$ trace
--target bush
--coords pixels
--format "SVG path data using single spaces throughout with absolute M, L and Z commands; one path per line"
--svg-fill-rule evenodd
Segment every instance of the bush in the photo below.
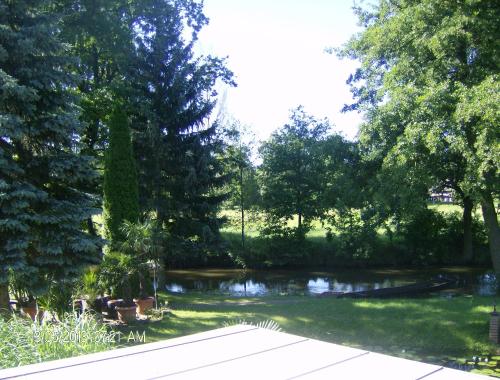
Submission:
M 103 292 L 115 297 L 123 298 L 130 303 L 132 302 L 132 294 L 138 294 L 139 292 L 137 269 L 134 267 L 133 258 L 129 255 L 119 252 L 112 251 L 105 255 L 97 274 L 98 279 L 97 283 L 99 288 Z
M 376 227 L 374 223 L 367 214 L 359 210 L 345 209 L 338 213 L 339 215 L 331 218 L 332 223 L 338 232 L 337 240 L 338 242 L 338 254 L 339 258 L 343 258 L 348 261 L 353 261 L 364 262 L 368 261 L 373 257 L 377 240 Z M 332 239 L 327 234 L 326 239 Z
M 62 315 L 73 310 L 73 301 L 75 296 L 78 292 L 79 279 L 70 279 L 63 281 L 50 281 L 47 292 L 41 296 L 37 298 L 38 305 L 45 310 L 49 310 L 58 315 Z
M 447 233 L 454 233 L 453 229 L 448 229 L 445 217 L 440 213 L 427 208 L 421 210 L 407 220 L 403 221 L 401 231 L 402 243 L 406 250 L 411 256 L 413 263 L 420 263 L 435 264 L 440 262 L 448 254 L 446 243 Z
M 6 368 L 81 355 L 111 349 L 114 345 L 117 334 L 101 323 L 91 313 L 84 313 L 79 316 L 75 313 L 67 313 L 57 322 L 51 321 L 47 318 L 41 322 L 36 322 L 14 315 L 9 319 L 0 318 L 0 368 Z
M 405 264 L 433 265 L 450 264 L 463 264 L 463 222 L 461 213 L 444 214 L 431 209 L 423 209 L 402 222 L 400 232 L 397 237 L 399 251 Z M 487 248 L 487 240 L 483 223 L 475 217 L 472 224 L 473 240 L 473 247 L 476 263 L 490 264 Z

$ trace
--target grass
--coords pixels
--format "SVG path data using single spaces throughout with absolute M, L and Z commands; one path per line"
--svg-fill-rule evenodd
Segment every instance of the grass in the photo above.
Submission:
M 437 364 L 442 364 L 451 360 L 465 361 L 474 355 L 497 354 L 498 348 L 488 342 L 488 325 L 494 297 L 463 296 L 451 298 L 432 298 L 381 300 L 360 300 L 295 296 L 276 296 L 253 298 L 241 298 L 194 294 L 168 296 L 161 294 L 163 301 L 168 299 L 172 312 L 161 321 L 140 326 L 146 329 L 147 342 L 180 336 L 222 327 L 227 322 L 242 320 L 254 323 L 269 320 L 277 322 L 285 332 L 395 356 Z M 500 372 L 494 367 L 481 372 L 500 376 Z
M 247 212 L 245 219 L 245 232 L 247 236 L 252 237 L 259 236 L 260 230 L 263 224 L 263 220 L 265 216 L 264 212 L 253 211 L 251 212 Z M 240 212 L 237 210 L 226 209 L 221 211 L 220 215 L 227 218 L 228 222 L 221 231 L 231 233 L 241 233 L 241 225 Z M 316 219 L 311 222 L 311 229 L 307 235 L 310 238 L 320 237 L 324 238 L 327 231 L 320 220 Z M 298 217 L 296 214 L 293 218 L 288 220 L 287 226 L 293 228 L 297 227 L 298 223 Z
M 241 233 L 240 216 L 240 212 L 237 210 L 226 209 L 221 211 L 220 215 L 228 218 L 228 222 L 222 230 L 222 232 L 233 234 L 237 234 Z M 263 214 L 255 211 L 251 212 L 247 211 L 245 224 L 245 232 L 247 236 L 252 237 L 259 236 L 259 229 L 262 224 Z M 461 205 L 453 204 L 428 204 L 430 209 L 446 214 L 457 213 L 462 213 L 463 209 Z M 308 238 L 325 238 L 327 230 L 325 228 L 319 220 L 313 220 L 311 230 L 307 233 Z M 288 227 L 297 227 L 298 217 L 294 216 L 295 217 L 287 222 Z M 474 214 L 478 217 L 482 217 L 480 208 L 476 208 Z M 384 234 L 385 230 L 381 229 L 378 233 Z

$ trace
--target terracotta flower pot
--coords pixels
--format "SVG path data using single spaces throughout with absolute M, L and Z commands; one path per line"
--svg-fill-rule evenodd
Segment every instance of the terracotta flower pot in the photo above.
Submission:
M 118 315 L 118 318 L 121 322 L 128 323 L 136 320 L 136 306 L 116 306 L 115 308 Z
M 146 311 L 147 311 L 153 308 L 154 301 L 154 297 L 145 297 L 147 298 L 134 299 L 135 304 L 136 302 L 137 308 L 137 314 L 144 315 Z
M 23 305 L 25 306 L 21 306 L 21 311 L 24 315 L 28 315 L 34 322 L 37 316 L 37 309 L 36 305 Z M 38 310 L 38 319 L 41 320 L 43 315 L 43 310 L 39 309 Z
M 117 317 L 116 307 L 122 304 L 123 303 L 123 299 L 111 299 L 106 302 L 107 309 L 106 312 L 107 316 L 112 319 L 116 319 Z
M 109 297 L 105 296 L 99 296 L 91 302 L 91 308 L 95 311 L 99 313 L 101 313 L 105 311 L 107 311 L 107 302 L 110 300 Z

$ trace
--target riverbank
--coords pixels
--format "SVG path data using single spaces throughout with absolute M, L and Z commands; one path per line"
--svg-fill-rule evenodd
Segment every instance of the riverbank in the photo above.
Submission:
M 138 326 L 130 326 L 131 330 L 144 329 L 148 342 L 175 337 L 221 327 L 225 324 L 243 321 L 254 323 L 269 320 L 276 321 L 285 332 L 405 358 L 443 365 L 452 361 L 462 362 L 475 356 L 492 355 L 492 361 L 480 372 L 500 377 L 500 373 L 494 366 L 498 347 L 488 342 L 489 314 L 495 301 L 495 297 L 461 296 L 449 298 L 436 297 L 413 299 L 375 300 L 357 300 L 298 296 L 242 297 L 223 297 L 199 293 L 195 294 L 173 295 L 161 294 L 161 302 L 167 302 L 171 311 L 160 321 Z

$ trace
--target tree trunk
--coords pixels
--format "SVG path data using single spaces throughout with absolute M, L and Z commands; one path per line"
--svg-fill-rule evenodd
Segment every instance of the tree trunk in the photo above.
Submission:
M 88 219 L 87 217 L 87 226 L 89 234 L 93 236 L 97 236 L 97 235 L 92 218 L 93 217 L 89 217 Z
M 464 263 L 468 264 L 472 263 L 474 257 L 473 254 L 473 247 L 472 224 L 472 219 L 473 201 L 469 196 L 465 196 L 463 200 L 463 230 L 464 228 L 463 237 L 463 257 Z
M 166 277 L 165 273 L 166 269 L 165 261 L 162 257 L 159 260 L 159 266 L 157 276 L 158 285 L 157 288 L 160 292 L 165 290 L 166 281 Z
M 8 291 L 8 284 L 0 284 L 0 313 L 8 313 L 10 309 L 9 308 L 9 303 L 10 299 Z
M 302 226 L 302 215 L 299 211 L 298 218 L 298 229 L 300 230 Z
M 242 247 L 246 246 L 245 245 L 245 221 L 244 204 L 243 183 L 243 168 L 244 167 L 240 166 L 240 179 L 239 177 L 240 185 L 240 199 L 241 219 L 241 237 Z
M 486 226 L 488 235 L 490 252 L 495 273 L 498 275 L 500 274 L 500 230 L 496 213 L 491 193 L 483 193 L 482 199 L 481 203 L 484 221 Z

